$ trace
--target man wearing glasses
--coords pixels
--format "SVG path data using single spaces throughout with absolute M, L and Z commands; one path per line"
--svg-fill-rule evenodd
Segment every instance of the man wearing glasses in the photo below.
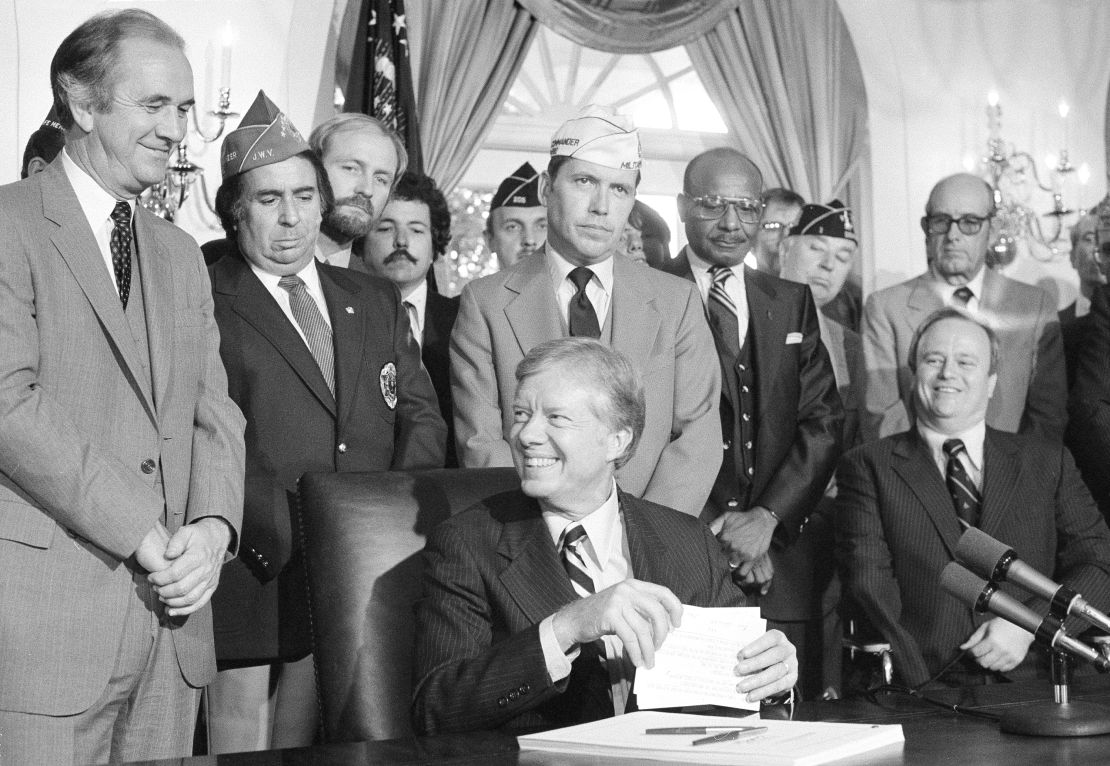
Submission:
M 805 201 L 800 195 L 788 189 L 778 187 L 766 190 L 762 193 L 763 210 L 758 233 L 752 249 L 753 257 L 746 260 L 747 265 L 769 274 L 780 275 L 779 246 L 801 214 Z
M 664 269 L 696 283 L 712 330 L 722 371 L 722 392 L 719 409 L 724 436 L 723 461 L 703 516 L 717 536 L 735 571 L 734 576 L 773 627 L 783 631 L 798 649 L 803 697 L 820 694 L 820 589 L 815 585 L 813 533 L 805 524 L 821 498 L 840 454 L 843 411 L 829 357 L 820 340 L 817 312 L 809 287 L 744 267 L 745 257 L 754 246 L 763 210 L 761 172 L 749 159 L 733 149 L 719 148 L 700 154 L 687 166 L 678 205 L 689 243 Z
M 995 212 L 992 189 L 981 179 L 971 174 L 956 174 L 942 180 L 932 189 L 921 224 L 925 234 L 928 268 L 924 274 L 870 295 L 865 307 L 862 328 L 866 376 L 863 431 L 866 440 L 909 430 L 913 381 L 907 362 L 911 337 L 923 318 L 945 305 L 963 308 L 993 328 L 1001 343 L 998 382 L 986 413 L 986 424 L 1000 431 L 1034 433 L 1060 441 L 1065 426 L 1067 392 L 1062 340 L 1054 302 L 1045 290 L 1014 281 L 984 266 L 991 239 L 990 220 Z

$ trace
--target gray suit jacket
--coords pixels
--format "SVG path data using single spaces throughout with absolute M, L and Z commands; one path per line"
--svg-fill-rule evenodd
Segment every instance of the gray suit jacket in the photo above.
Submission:
M 998 381 L 987 411 L 987 425 L 1002 431 L 1039 434 L 1060 441 L 1066 424 L 1067 387 L 1062 342 L 1055 306 L 1045 290 L 1012 280 L 987 268 L 980 298 L 980 313 L 999 337 Z M 927 273 L 872 294 L 865 305 L 862 328 L 865 369 L 863 439 L 870 440 L 909 429 L 914 377 L 908 367 L 909 348 L 913 333 L 924 318 L 944 305 L 934 288 L 931 275 Z
M 170 532 L 202 516 L 220 515 L 238 529 L 243 501 L 243 417 L 229 399 L 207 275 L 197 244 L 180 230 L 139 208 L 135 215 L 138 268 L 147 316 L 151 370 L 145 371 L 110 274 L 59 159 L 39 176 L 0 188 L 0 605 L 0 709 L 67 716 L 89 708 L 105 688 L 120 645 L 124 611 L 134 595 L 130 569 L 122 565 L 157 521 L 164 520 Z M 209 607 L 174 623 L 173 636 L 181 673 L 192 686 L 206 685 L 215 670 Z
M 633 457 L 618 473 L 618 482 L 628 492 L 696 516 L 701 512 L 720 465 L 722 439 L 719 419 L 720 373 L 713 341 L 696 288 L 688 282 L 614 257 L 614 287 L 607 321 L 612 333 L 612 347 L 627 356 L 640 374 L 644 386 L 647 408 L 644 432 Z M 502 271 L 465 286 L 451 340 L 451 378 L 459 461 L 462 467 L 512 466 L 507 438 L 512 424 L 512 405 L 516 387 L 515 369 L 526 353 L 539 343 L 568 335 L 557 305 L 543 250 Z

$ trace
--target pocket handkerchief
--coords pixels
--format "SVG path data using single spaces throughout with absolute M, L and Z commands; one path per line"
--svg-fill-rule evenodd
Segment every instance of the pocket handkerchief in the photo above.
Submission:
M 785 345 L 800 344 L 802 341 L 803 337 L 802 333 L 798 332 L 792 332 L 787 334 L 785 342 Z

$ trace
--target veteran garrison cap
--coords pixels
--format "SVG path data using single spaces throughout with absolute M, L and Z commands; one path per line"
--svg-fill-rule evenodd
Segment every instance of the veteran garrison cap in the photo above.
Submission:
M 530 163 L 525 162 L 509 176 L 502 181 L 492 198 L 490 205 L 490 210 L 505 207 L 537 207 L 543 204 L 539 198 L 539 174 Z
M 280 162 L 293 156 L 310 150 L 310 146 L 284 113 L 260 90 L 255 100 L 244 116 L 238 128 L 227 135 L 222 145 L 221 160 L 222 177 L 226 179 L 255 168 Z
M 40 126 L 39 130 L 46 129 L 52 129 L 64 133 L 65 131 L 59 119 L 54 106 L 52 105 L 46 117 Z
M 834 200 L 826 204 L 807 204 L 803 206 L 799 219 L 789 231 L 789 236 L 808 235 L 820 235 L 846 239 L 858 243 L 856 232 L 852 222 L 850 210 L 839 200 Z
M 639 169 L 641 165 L 641 150 L 638 132 L 630 117 L 618 113 L 613 107 L 591 104 L 586 107 L 575 117 L 563 123 L 552 137 L 550 156 L 567 156 L 617 169 Z

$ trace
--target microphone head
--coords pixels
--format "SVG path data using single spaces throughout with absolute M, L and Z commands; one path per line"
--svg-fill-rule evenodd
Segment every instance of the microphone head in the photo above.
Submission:
M 985 595 L 988 599 L 993 592 L 988 582 L 967 569 L 959 563 L 952 561 L 947 564 L 941 572 L 940 583 L 942 589 L 963 603 L 973 607 L 978 611 L 985 611 L 986 604 L 979 605 L 981 600 Z
M 955 559 L 976 574 L 986 579 L 1004 579 L 1006 573 L 997 571 L 1000 564 L 1007 562 L 1012 556 L 1013 552 L 1010 547 L 978 529 L 970 526 L 960 538 L 955 553 Z

